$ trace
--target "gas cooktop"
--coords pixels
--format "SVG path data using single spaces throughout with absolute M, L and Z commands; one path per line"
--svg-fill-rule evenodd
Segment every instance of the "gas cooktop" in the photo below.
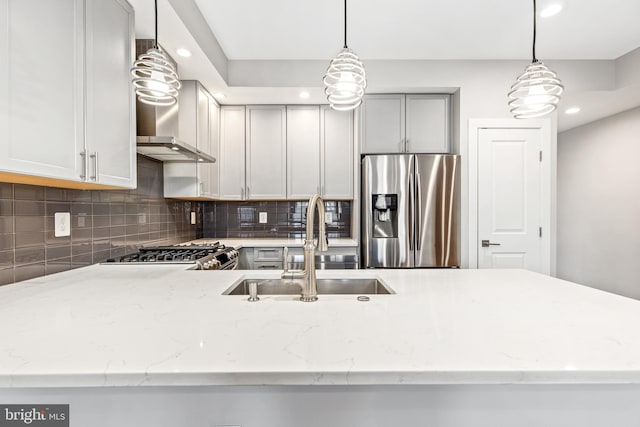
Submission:
M 107 264 L 122 263 L 133 263 L 137 264 L 142 263 L 183 264 L 196 264 L 197 269 L 236 269 L 238 261 L 238 253 L 234 248 L 223 245 L 218 242 L 212 244 L 202 245 L 197 244 L 148 247 L 142 248 L 137 252 L 132 253 L 117 257 L 111 258 L 106 261 Z

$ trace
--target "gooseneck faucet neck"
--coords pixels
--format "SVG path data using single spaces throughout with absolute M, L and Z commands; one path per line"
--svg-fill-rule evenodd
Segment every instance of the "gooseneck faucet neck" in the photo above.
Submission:
M 317 244 L 317 249 L 320 251 L 326 251 L 328 247 L 328 244 L 326 236 L 326 225 L 324 221 L 325 214 L 324 203 L 322 198 L 317 194 L 313 194 L 310 199 L 307 207 L 306 218 L 306 232 L 305 243 L 314 244 L 314 232 L 315 212 L 317 207 L 319 218 L 319 224 Z
M 302 279 L 302 290 L 300 300 L 306 302 L 312 302 L 317 300 L 317 287 L 315 265 L 315 250 L 324 251 L 328 250 L 328 243 L 326 231 L 324 201 L 318 194 L 314 194 L 309 200 L 306 215 L 306 233 L 304 247 L 304 266 L 302 271 L 294 272 L 285 269 L 282 274 L 282 278 L 298 279 Z M 317 243 L 314 243 L 314 222 L 316 209 L 318 211 L 319 219 L 319 229 Z

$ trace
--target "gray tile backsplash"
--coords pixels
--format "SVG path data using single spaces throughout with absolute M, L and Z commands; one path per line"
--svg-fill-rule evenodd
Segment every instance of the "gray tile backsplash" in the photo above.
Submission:
M 104 261 L 109 258 L 134 251 L 141 246 L 168 244 L 194 239 L 202 235 L 202 226 L 190 225 L 190 211 L 195 210 L 201 219 L 201 203 L 166 199 L 163 195 L 162 163 L 138 155 L 138 188 L 134 190 L 75 190 L 5 183 L 0 183 L 0 285 L 67 270 Z M 71 237 L 54 237 L 54 212 L 71 212 Z
M 244 202 L 203 202 L 203 237 L 216 238 L 305 238 L 305 232 L 307 201 L 246 201 Z M 347 238 L 351 236 L 351 201 L 325 201 L 325 210 L 332 213 L 333 221 L 327 224 L 328 238 Z M 267 222 L 263 224 L 258 221 L 260 212 L 267 212 Z M 315 222 L 316 231 L 318 221 L 316 217 Z

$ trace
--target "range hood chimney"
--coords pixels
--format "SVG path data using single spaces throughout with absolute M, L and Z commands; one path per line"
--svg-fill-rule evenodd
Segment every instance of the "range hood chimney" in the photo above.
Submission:
M 138 153 L 151 158 L 165 162 L 205 162 L 214 163 L 216 159 L 179 139 L 179 97 L 177 103 L 171 106 L 155 106 L 143 103 L 136 98 L 137 149 Z M 153 46 L 154 40 L 138 39 L 136 43 L 136 58 L 141 52 L 145 52 Z M 177 65 L 171 57 L 167 55 L 172 62 Z

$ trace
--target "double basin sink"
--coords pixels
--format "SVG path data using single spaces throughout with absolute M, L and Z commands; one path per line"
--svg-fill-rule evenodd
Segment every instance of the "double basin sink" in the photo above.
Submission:
M 326 294 L 347 294 L 358 295 L 381 294 L 394 294 L 395 292 L 389 287 L 376 278 L 351 278 L 347 279 L 317 279 L 317 292 L 319 295 Z M 244 279 L 234 284 L 222 294 L 225 295 L 249 295 L 249 283 L 257 283 L 258 295 L 291 295 L 300 294 L 303 281 L 299 279 L 259 279 Z

